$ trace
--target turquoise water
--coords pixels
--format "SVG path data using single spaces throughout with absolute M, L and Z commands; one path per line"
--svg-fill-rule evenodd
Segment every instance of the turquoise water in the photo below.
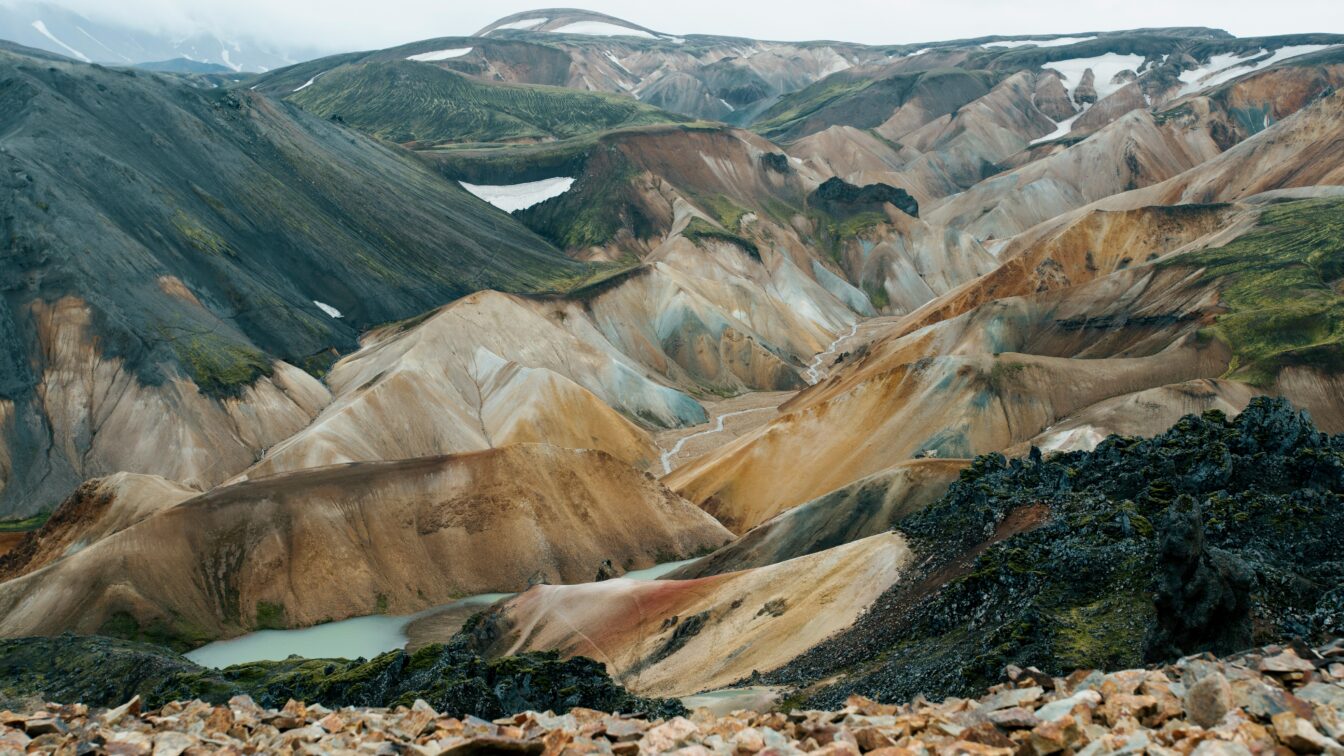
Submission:
M 397 616 L 376 615 L 361 617 L 305 628 L 289 630 L 262 630 L 232 639 L 214 642 L 186 654 L 187 658 L 203 666 L 218 668 L 255 661 L 283 659 L 293 655 L 309 658 L 369 658 L 404 646 L 407 641 L 405 628 L 421 616 L 447 607 L 434 607 L 420 614 Z M 500 593 L 474 596 L 452 603 L 448 607 L 486 606 L 514 594 Z
M 202 666 L 217 668 L 256 661 L 285 659 L 292 655 L 308 658 L 371 658 L 385 652 L 404 647 L 407 642 L 406 627 L 421 617 L 446 610 L 466 607 L 487 606 L 515 594 L 494 593 L 469 597 L 447 605 L 434 607 L 418 614 L 397 616 L 377 615 L 354 618 L 301 629 L 257 631 L 237 638 L 214 642 L 186 654 L 187 658 Z M 637 580 L 654 580 L 694 560 L 658 564 L 648 569 L 629 572 L 622 577 Z
M 695 559 L 676 562 L 663 563 L 643 570 L 630 571 L 621 577 L 636 580 L 655 580 L 683 566 L 695 561 Z

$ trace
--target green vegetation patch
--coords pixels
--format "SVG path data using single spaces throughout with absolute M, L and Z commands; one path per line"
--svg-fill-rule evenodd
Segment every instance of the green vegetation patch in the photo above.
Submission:
M 146 643 L 182 651 L 197 647 L 211 640 L 210 636 L 201 629 L 193 627 L 177 616 L 171 621 L 158 617 L 143 623 L 126 611 L 118 611 L 109 616 L 98 629 L 98 635 L 130 641 Z
M 815 242 L 818 247 L 826 252 L 832 260 L 838 264 L 842 264 L 842 253 L 848 243 L 862 237 L 889 222 L 887 216 L 875 211 L 863 211 L 849 216 L 839 217 L 819 209 L 813 208 L 807 213 L 815 229 Z
M 51 512 L 43 512 L 27 518 L 16 520 L 8 520 L 0 521 L 0 532 L 10 533 L 35 531 L 42 527 L 51 516 Z
M 740 232 L 742 219 L 751 211 L 739 205 L 730 198 L 721 194 L 713 194 L 695 198 L 702 208 L 709 212 L 722 227 L 734 232 Z
M 621 151 L 617 144 L 601 144 L 590 156 L 583 174 L 571 190 L 560 197 L 518 212 L 515 217 L 554 244 L 568 251 L 587 249 L 608 244 L 623 231 L 638 239 L 650 238 L 656 234 L 656 223 L 637 201 L 639 193 L 631 189 L 640 171 Z
M 185 369 L 202 393 L 216 398 L 237 397 L 247 388 L 263 377 L 269 377 L 273 372 L 272 362 L 262 351 L 240 344 L 213 333 L 204 333 L 174 338 L 172 342 L 174 350 Z
M 175 227 L 187 241 L 192 248 L 204 254 L 212 256 L 236 256 L 223 238 L 179 209 L 174 216 L 173 223 Z
M 693 218 L 682 233 L 685 238 L 699 245 L 706 241 L 717 241 L 729 243 L 739 247 L 755 260 L 761 260 L 760 250 L 756 243 L 740 235 L 715 226 L 701 218 Z
M 1228 377 L 1263 386 L 1272 385 L 1283 367 L 1298 364 L 1331 366 L 1337 364 L 1344 345 L 1344 293 L 1340 292 L 1344 274 L 1344 199 L 1295 201 L 1269 207 L 1262 214 L 1257 229 L 1222 247 L 1179 256 L 1162 265 L 1204 269 L 1204 280 L 1218 284 L 1227 312 L 1219 316 L 1211 331 L 1234 350 Z
M 255 629 L 270 629 L 281 630 L 287 628 L 286 613 L 283 604 L 264 601 L 258 601 L 255 608 Z
M 555 653 L 535 653 L 488 660 L 467 649 L 464 642 L 428 646 L 412 654 L 399 650 L 368 659 L 292 659 L 244 664 L 217 670 L 204 668 L 162 647 L 104 637 L 65 637 L 0 640 L 0 709 L 31 697 L 78 701 L 91 706 L 116 706 L 139 694 L 147 707 L 158 707 L 170 701 L 198 699 L 221 705 L 234 695 L 247 694 L 264 707 L 279 708 L 291 698 L 334 708 L 344 706 L 395 707 L 423 699 L 443 715 L 494 719 L 525 711 L 566 711 L 576 707 L 668 717 L 686 713 L 678 702 L 634 696 L 611 680 L 600 663 L 584 658 L 562 659 Z
M 687 120 L 624 96 L 543 86 L 487 84 L 432 65 L 408 61 L 380 61 L 340 67 L 324 75 L 311 86 L 288 97 L 308 111 L 340 121 L 386 140 L 423 147 L 453 143 L 562 139 L 627 126 L 679 122 Z

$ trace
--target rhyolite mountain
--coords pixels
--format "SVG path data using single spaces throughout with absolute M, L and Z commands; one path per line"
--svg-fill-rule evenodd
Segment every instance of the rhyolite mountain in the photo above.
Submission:
M 125 686 L 75 687 L 58 659 L 48 683 L 17 672 L 42 647 L 80 660 L 149 658 L 170 677 L 146 681 L 143 693 L 299 695 L 386 704 L 430 687 L 367 682 L 432 666 L 472 692 L 531 667 L 569 676 L 600 705 L 624 705 L 592 667 L 530 655 L 589 656 L 635 695 L 681 696 L 755 680 L 779 687 L 785 702 L 972 694 L 1012 663 L 1063 675 L 1073 668 L 1122 666 L 1341 631 L 1338 553 L 1344 396 L 1344 37 L 1325 33 L 1247 38 L 1202 28 L 1026 35 L 883 46 L 671 34 L 586 10 L 545 9 L 508 16 L 474 34 L 320 58 L 235 81 L 219 74 L 98 67 L 15 45 L 0 53 L 4 313 L 0 321 L 0 511 L 16 519 L 0 562 L 0 636 L 83 633 L 188 649 L 214 640 L 384 613 L 413 615 L 469 594 L 521 591 L 463 625 L 451 608 L 419 615 L 408 635 L 429 657 L 394 655 L 361 665 L 291 663 L 207 673 L 164 651 L 100 640 L 0 645 L 0 690 L 115 697 Z M 694 558 L 657 582 L 621 579 L 627 571 Z M 514 705 L 485 695 L 466 707 L 491 715 Z
M 410 156 L 321 118 L 245 90 L 201 90 L 149 72 L 91 67 L 8 46 L 0 51 L 0 123 L 5 190 L 0 206 L 5 306 L 0 318 L 0 415 L 7 452 L 0 498 L 6 511 L 25 515 L 51 507 L 77 480 L 121 470 L 157 473 L 212 486 L 251 463 L 256 452 L 305 425 L 324 390 L 300 371 L 276 366 L 280 360 L 317 371 L 354 346 L 359 333 L 371 326 L 408 317 L 482 287 L 522 290 L 558 289 L 587 275 L 588 270 L 510 218 L 481 203 Z M 230 409 L 258 401 L 248 390 L 278 380 L 305 386 L 275 391 L 275 405 L 257 417 L 230 416 Z M 167 445 L 208 437 L 197 461 L 171 460 L 143 435 L 156 432 Z

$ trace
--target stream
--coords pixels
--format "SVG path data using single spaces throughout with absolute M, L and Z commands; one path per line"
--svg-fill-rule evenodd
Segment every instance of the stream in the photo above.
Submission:
M 810 385 L 816 385 L 821 379 L 820 369 L 824 366 L 827 357 L 835 355 L 840 344 L 856 335 L 860 324 L 856 322 L 851 327 L 850 331 L 833 341 L 826 350 L 816 355 L 809 366 L 804 372 L 804 376 Z

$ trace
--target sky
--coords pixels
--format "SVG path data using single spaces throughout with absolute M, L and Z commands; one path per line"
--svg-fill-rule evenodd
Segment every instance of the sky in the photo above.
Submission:
M 671 34 L 708 33 L 783 40 L 828 39 L 877 44 L 909 43 L 998 34 L 1056 33 L 1124 29 L 1148 26 L 1214 26 L 1242 36 L 1311 32 L 1344 33 L 1344 0 L 1021 0 L 1012 3 L 989 0 L 687 0 L 654 3 L 647 0 L 569 0 L 579 7 L 602 12 Z M 211 31 L 226 36 L 243 36 L 279 44 L 310 46 L 328 51 L 378 48 L 431 37 L 469 35 L 499 17 L 547 5 L 545 0 L 164 0 L 56 0 L 63 5 L 91 17 L 169 32 Z M 0 0 L 0 5 L 13 5 L 22 0 Z

